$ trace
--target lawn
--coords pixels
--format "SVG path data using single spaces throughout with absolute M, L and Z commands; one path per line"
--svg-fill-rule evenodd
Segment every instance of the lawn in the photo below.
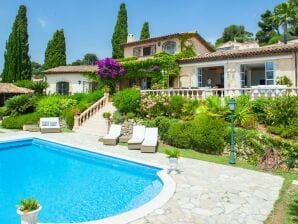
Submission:
M 248 169 L 271 173 L 271 174 L 276 175 L 282 176 L 284 178 L 284 182 L 282 188 L 280 192 L 279 198 L 274 205 L 274 209 L 269 216 L 265 222 L 267 224 L 282 224 L 280 223 L 291 224 L 298 223 L 298 188 L 292 185 L 293 180 L 298 180 L 298 172 L 291 171 L 291 172 L 286 171 L 278 169 L 269 172 L 260 170 L 258 167 L 248 163 L 245 161 L 240 161 L 238 160 L 234 166 L 243 168 Z M 179 149 L 181 153 L 181 157 L 189 158 L 211 162 L 228 165 L 229 158 L 224 156 L 218 155 L 214 155 L 201 153 L 190 149 Z M 164 153 L 168 149 L 173 150 L 176 148 L 171 146 L 160 144 L 158 150 L 159 152 Z

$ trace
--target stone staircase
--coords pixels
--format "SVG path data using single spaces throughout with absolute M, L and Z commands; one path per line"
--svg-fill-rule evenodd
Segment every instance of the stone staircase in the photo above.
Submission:
M 86 110 L 79 116 L 75 117 L 75 124 L 74 131 L 78 133 L 81 133 L 93 135 L 100 137 L 101 137 L 107 134 L 108 130 L 108 125 L 107 120 L 103 118 L 103 113 L 105 112 L 109 112 L 113 114 L 116 110 L 112 103 L 108 101 L 109 96 L 107 95 L 106 95 Z

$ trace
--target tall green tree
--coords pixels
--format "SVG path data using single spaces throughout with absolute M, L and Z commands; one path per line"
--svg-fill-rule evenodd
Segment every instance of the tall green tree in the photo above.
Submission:
M 44 69 L 47 69 L 56 67 L 66 65 L 66 45 L 65 40 L 64 31 L 62 28 L 61 30 L 57 30 L 54 34 L 53 37 L 48 43 L 45 53 Z
M 26 79 L 31 79 L 31 63 L 29 53 L 28 33 L 27 29 L 28 25 L 27 23 L 26 6 L 22 5 L 19 8 L 18 13 L 13 24 L 12 31 L 9 36 L 8 40 L 6 43 L 6 49 L 4 55 L 4 66 L 2 76 L 2 82 L 13 82 Z
M 274 8 L 274 12 L 273 19 L 279 26 L 282 26 L 283 30 L 284 39 L 284 43 L 287 43 L 288 37 L 288 29 L 291 25 L 293 27 L 297 26 L 298 20 L 298 5 L 297 1 L 291 0 L 287 1 L 278 5 Z
M 266 10 L 262 15 L 261 13 L 261 21 L 258 22 L 258 26 L 259 26 L 261 30 L 259 30 L 256 34 L 256 38 L 259 42 L 260 45 L 273 44 L 277 42 L 282 39 L 282 38 L 279 33 L 279 25 L 275 22 L 273 18 L 273 14 L 270 10 Z
M 149 23 L 147 22 L 146 21 L 143 25 L 141 32 L 140 39 L 141 40 L 147 39 L 150 38 Z
M 244 26 L 242 25 L 231 25 L 225 28 L 221 38 L 217 39 L 216 44 L 215 42 L 216 47 L 226 42 L 231 41 L 245 42 L 246 41 L 253 40 L 253 33 L 246 31 Z
M 43 77 L 43 72 L 42 74 L 43 67 L 42 65 L 34 61 L 31 61 L 32 75 L 34 77 L 39 78 Z
M 97 60 L 98 60 L 98 56 L 97 58 L 96 54 L 90 53 L 88 53 L 84 55 L 83 62 L 84 65 L 95 65 Z
M 126 7 L 124 3 L 123 2 L 120 6 L 120 9 L 118 13 L 117 21 L 115 26 L 114 31 L 112 38 L 112 57 L 115 58 L 123 58 L 124 56 L 124 50 L 121 44 L 123 44 L 127 42 L 128 30 L 127 16 L 127 12 Z

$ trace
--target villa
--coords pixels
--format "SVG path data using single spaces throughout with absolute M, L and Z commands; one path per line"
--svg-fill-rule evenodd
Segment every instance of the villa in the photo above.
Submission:
M 166 52 L 170 54 L 175 54 L 181 52 L 183 38 L 187 37 L 184 44 L 187 46 L 192 46 L 197 56 L 181 60 L 179 62 L 181 68 L 179 76 L 169 81 L 169 89 L 233 89 L 250 88 L 260 86 L 275 86 L 278 78 L 284 76 L 288 77 L 292 82 L 294 87 L 298 87 L 298 44 L 294 41 L 288 44 L 278 44 L 260 47 L 254 42 L 239 44 L 229 42 L 223 45 L 215 52 L 204 39 L 196 32 L 184 32 L 135 41 L 133 35 L 128 36 L 127 43 L 123 44 L 125 58 L 137 57 L 139 61 L 153 57 L 154 54 L 161 52 Z M 93 85 L 83 73 L 96 71 L 96 66 L 83 66 L 63 66 L 49 69 L 44 72 L 46 81 L 50 84 L 46 93 L 58 93 L 62 95 L 72 94 L 78 92 L 87 92 L 93 89 Z M 149 87 L 150 79 L 145 78 L 141 79 L 132 79 L 122 80 L 119 84 L 119 88 L 122 89 L 136 85 L 145 90 Z

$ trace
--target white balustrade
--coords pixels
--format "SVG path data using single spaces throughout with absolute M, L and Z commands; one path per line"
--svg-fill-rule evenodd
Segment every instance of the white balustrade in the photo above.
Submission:
M 252 100 L 256 99 L 260 97 L 276 97 L 288 94 L 292 96 L 298 96 L 298 87 L 271 86 L 256 86 L 258 87 L 244 88 L 231 88 L 227 89 L 219 88 L 201 88 L 193 89 L 195 88 L 187 89 L 170 89 L 148 90 L 141 90 L 142 94 L 147 94 L 159 96 L 159 95 L 164 96 L 173 96 L 177 95 L 189 98 L 204 99 L 210 96 L 217 96 L 222 98 L 228 96 L 232 97 L 236 97 L 242 95 L 246 95 L 250 96 Z

